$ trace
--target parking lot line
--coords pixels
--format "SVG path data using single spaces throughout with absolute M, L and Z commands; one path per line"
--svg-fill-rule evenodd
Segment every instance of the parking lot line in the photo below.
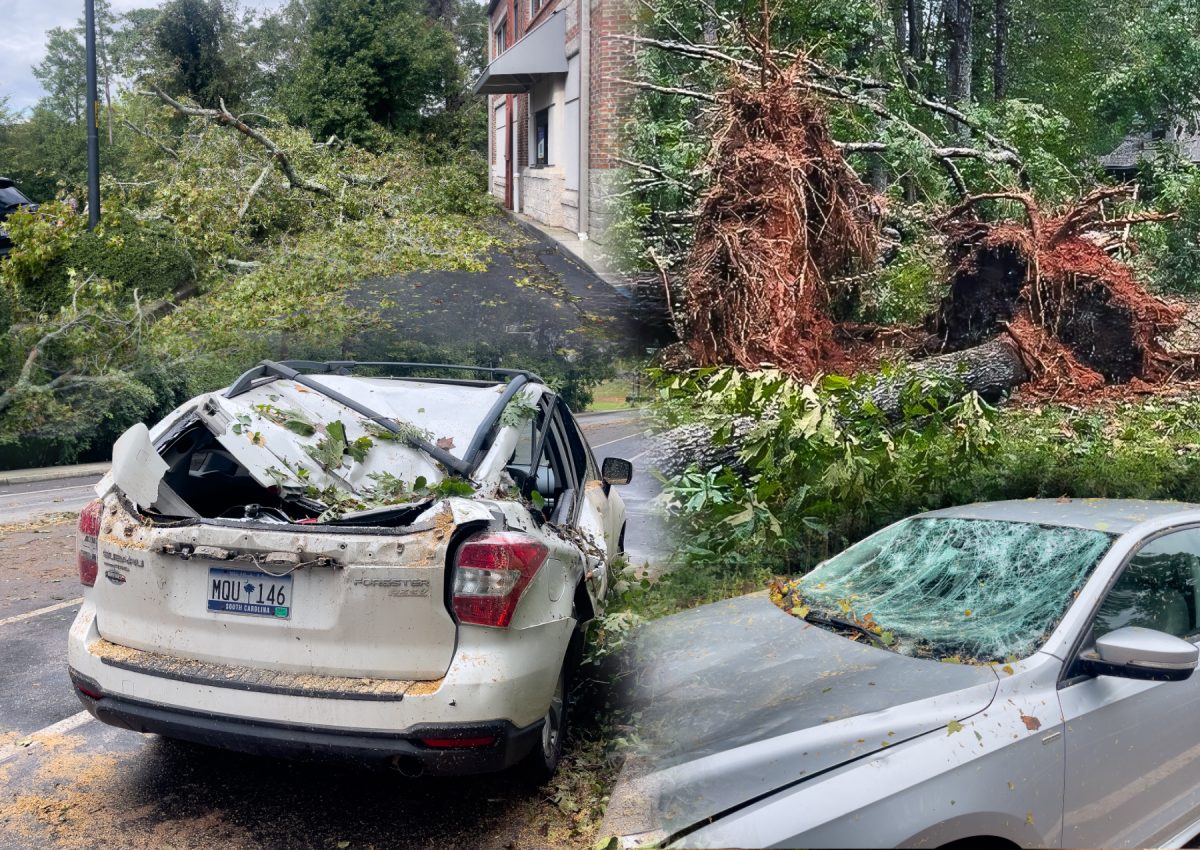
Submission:
M 32 733 L 21 740 L 30 742 L 26 744 L 13 743 L 0 748 L 0 764 L 29 749 L 38 746 L 35 736 L 51 736 L 65 734 L 79 727 L 92 718 L 91 714 L 84 709 L 77 713 Z
M 15 615 L 4 619 L 0 619 L 0 626 L 22 621 L 36 617 L 44 614 L 81 604 L 83 600 L 82 596 L 61 602 L 19 615 Z

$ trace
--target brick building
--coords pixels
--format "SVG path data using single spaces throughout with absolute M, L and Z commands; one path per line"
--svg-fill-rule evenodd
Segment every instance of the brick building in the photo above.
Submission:
M 603 240 L 605 200 L 617 163 L 617 138 L 625 92 L 616 80 L 629 56 L 629 44 L 613 37 L 632 30 L 631 0 L 489 0 L 488 9 L 491 31 L 488 66 L 473 86 L 476 93 L 488 96 L 490 189 L 508 207 L 543 223 L 572 230 L 582 236 Z

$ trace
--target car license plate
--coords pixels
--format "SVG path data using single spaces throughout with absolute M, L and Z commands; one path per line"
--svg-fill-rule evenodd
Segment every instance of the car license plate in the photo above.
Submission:
M 213 568 L 208 571 L 207 608 L 211 611 L 286 619 L 290 617 L 292 602 L 292 579 L 291 575 L 275 577 L 258 572 Z

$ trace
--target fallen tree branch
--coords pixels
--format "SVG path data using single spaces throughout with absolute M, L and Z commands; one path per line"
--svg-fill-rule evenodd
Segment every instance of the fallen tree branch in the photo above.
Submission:
M 188 106 L 170 96 L 157 86 L 153 86 L 153 92 L 162 102 L 176 110 L 180 114 L 188 116 L 205 118 L 221 125 L 232 127 L 264 147 L 278 165 L 292 187 L 297 188 L 330 198 L 335 197 L 330 189 L 318 183 L 302 178 L 295 170 L 287 153 L 265 135 L 230 113 L 221 100 L 219 109 L 212 109 Z
M 148 131 L 136 125 L 127 119 L 122 119 L 122 124 L 153 143 L 161 150 L 176 160 L 180 158 L 178 152 L 164 143 Z
M 53 390 L 61 385 L 63 375 L 42 384 L 37 384 L 32 381 L 33 374 L 47 346 L 56 339 L 94 315 L 94 309 L 88 308 L 41 336 L 27 354 L 15 382 L 0 395 L 0 414 L 15 402 L 16 398 L 24 391 L 43 389 Z
M 882 376 L 863 394 L 862 403 L 873 405 L 891 423 L 901 420 L 903 393 L 914 378 L 958 381 L 962 388 L 961 397 L 973 391 L 989 401 L 996 401 L 1029 378 L 1030 373 L 1017 346 L 1008 338 L 997 338 L 979 346 L 959 352 L 935 356 L 913 363 L 910 368 L 896 375 Z M 738 417 L 728 423 L 728 440 L 716 442 L 718 425 L 705 423 L 692 423 L 674 428 L 655 436 L 651 443 L 648 465 L 668 478 L 677 476 L 694 466 L 704 473 L 720 465 L 745 473 L 740 453 L 746 442 L 757 430 L 773 427 L 773 421 L 757 417 Z
M 253 199 L 257 194 L 271 170 L 272 166 L 268 163 L 261 171 L 258 177 L 252 185 L 237 213 L 237 219 L 240 221 L 245 215 Z

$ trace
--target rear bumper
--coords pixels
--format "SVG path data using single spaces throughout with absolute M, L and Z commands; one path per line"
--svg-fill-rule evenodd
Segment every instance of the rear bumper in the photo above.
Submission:
M 99 636 L 95 606 L 86 599 L 72 626 L 68 642 L 68 666 L 84 706 L 103 723 L 231 749 L 303 759 L 334 757 L 381 763 L 398 762 L 395 766 L 438 774 L 460 774 L 501 770 L 540 745 L 540 733 L 575 620 L 558 620 L 519 631 L 462 627 L 452 665 L 441 680 L 412 682 L 402 695 L 341 691 L 324 687 L 282 687 L 274 677 L 240 677 L 229 667 L 230 679 L 205 670 L 158 670 L 94 653 Z M 432 748 L 417 739 L 491 737 L 496 741 L 485 746 Z M 93 699 L 78 690 L 81 685 L 99 698 Z
M 300 760 L 351 760 L 396 768 L 407 775 L 451 776 L 499 771 L 516 764 L 541 743 L 541 721 L 520 729 L 508 721 L 462 724 L 422 724 L 401 731 L 348 729 L 270 722 L 161 705 L 105 693 L 98 683 L 71 667 L 70 676 L 81 703 L 97 719 L 112 726 L 246 753 Z M 452 740 L 495 738 L 492 743 L 482 746 L 428 746 L 420 739 Z

